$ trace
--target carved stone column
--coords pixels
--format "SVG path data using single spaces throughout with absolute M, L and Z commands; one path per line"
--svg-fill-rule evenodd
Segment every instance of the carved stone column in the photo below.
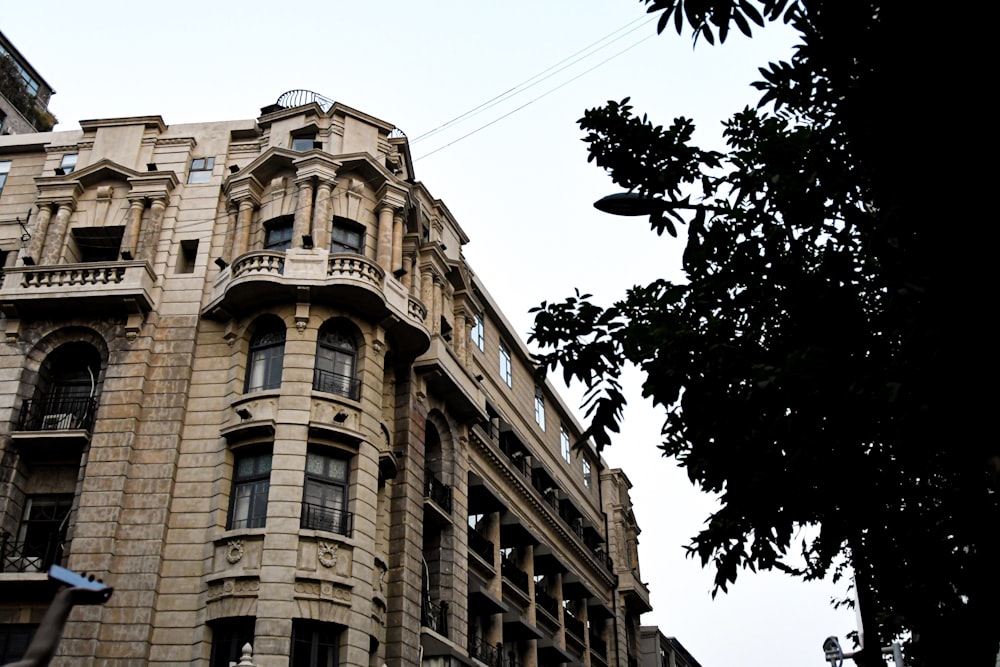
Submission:
M 454 325 L 453 344 L 456 354 L 463 365 L 467 365 L 467 348 L 466 344 L 468 337 L 465 314 L 463 310 L 457 309 L 454 314 Z
M 120 249 L 122 259 L 129 260 L 134 259 L 137 253 L 143 213 L 145 210 L 145 198 L 130 198 L 127 223 Z
M 434 288 L 431 275 L 423 277 L 418 287 L 421 301 L 427 309 L 427 318 L 432 320 L 433 314 L 433 300 Z M 433 327 L 429 326 L 430 330 Z
M 249 240 L 251 228 L 253 205 L 252 201 L 248 198 L 239 201 L 239 209 L 236 222 L 236 228 L 232 253 L 233 259 L 248 251 Z
M 315 247 L 330 251 L 331 243 L 331 230 L 332 218 L 330 212 L 330 198 L 335 182 L 323 180 L 318 184 L 312 222 L 312 233 Z
M 230 206 L 227 210 L 227 224 L 224 245 L 221 251 L 220 256 L 226 264 L 231 263 L 233 256 L 233 250 L 235 241 L 237 222 L 237 208 Z
M 394 211 L 392 206 L 383 204 L 378 210 L 377 247 L 376 262 L 388 272 L 392 271 L 391 265 L 392 253 L 393 231 L 393 223 Z
M 54 222 L 50 223 L 51 233 L 45 242 L 44 251 L 40 264 L 54 264 L 59 262 L 64 250 L 70 217 L 75 207 L 75 202 L 64 202 L 59 204 Z
M 166 200 L 157 198 L 152 200 L 150 204 L 150 216 L 149 223 L 145 232 L 140 234 L 138 247 L 136 251 L 136 259 L 147 259 L 151 262 L 155 259 L 156 247 L 165 211 L 167 204 Z
M 433 279 L 432 300 L 432 313 L 431 334 L 440 334 L 441 330 L 441 320 L 443 300 L 443 280 L 439 275 L 434 275 Z
M 298 193 L 293 225 L 291 244 L 292 248 L 303 248 L 302 236 L 311 233 L 311 225 L 313 210 L 313 186 L 311 177 L 296 182 Z
M 52 215 L 53 205 L 49 203 L 38 204 L 39 209 L 35 228 L 35 232 L 31 239 L 26 251 L 25 257 L 36 263 L 41 263 L 41 254 L 47 232 Z
M 402 257 L 402 263 L 401 267 L 404 273 L 401 278 L 401 282 L 408 292 L 412 294 L 411 289 L 412 279 L 411 272 L 413 269 L 413 260 L 411 254 L 407 254 Z
M 411 295 L 421 300 L 426 306 L 427 302 L 422 300 L 422 289 L 423 275 L 421 266 L 419 262 L 419 255 L 414 252 L 412 267 L 412 278 L 410 288 Z
M 391 261 L 392 271 L 394 272 L 402 268 L 403 237 L 404 223 L 404 219 L 401 211 L 396 211 L 393 217 L 392 240 Z

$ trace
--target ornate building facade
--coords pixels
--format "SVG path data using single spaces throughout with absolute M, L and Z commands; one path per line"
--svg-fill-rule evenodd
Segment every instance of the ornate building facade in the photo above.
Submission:
M 551 387 L 534 379 L 530 355 L 461 253 L 467 237 L 444 203 L 415 178 L 406 137 L 392 125 L 318 95 L 292 91 L 252 120 L 168 126 L 157 116 L 82 121 L 79 131 L 0 137 L 0 256 L 4 266 L 0 312 L 0 664 L 22 648 L 54 592 L 44 573 L 52 562 L 100 575 L 117 589 L 107 605 L 74 610 L 56 665 L 230 665 L 248 642 L 258 666 L 513 665 L 637 666 L 641 655 L 639 615 L 649 609 L 649 593 L 639 576 L 636 527 L 624 472 L 608 468 L 590 445 L 575 448 L 581 428 Z

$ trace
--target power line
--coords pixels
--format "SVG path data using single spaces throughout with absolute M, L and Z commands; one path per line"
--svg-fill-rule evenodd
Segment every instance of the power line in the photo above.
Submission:
M 500 94 L 426 132 L 409 141 L 411 145 L 430 137 L 463 120 L 474 116 L 539 84 L 585 59 L 589 58 L 608 46 L 650 23 L 656 18 L 647 20 L 645 16 L 626 24 L 531 77 Z M 645 22 L 592 51 L 593 47 L 640 21 Z M 591 52 L 561 67 L 565 63 L 578 55 L 587 51 Z M 541 77 L 550 72 L 547 76 Z
M 605 64 L 655 36 L 656 35 L 649 35 L 619 52 L 555 87 L 536 97 L 524 104 L 466 134 L 428 153 L 413 159 L 415 161 L 428 157 L 467 138 L 523 109 Z

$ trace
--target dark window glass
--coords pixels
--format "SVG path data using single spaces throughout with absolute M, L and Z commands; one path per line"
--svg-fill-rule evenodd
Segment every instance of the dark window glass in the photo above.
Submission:
M 33 624 L 0 624 L 0 665 L 20 660 L 26 651 L 32 636 L 38 626 Z
M 238 663 L 242 654 L 242 647 L 249 642 L 252 647 L 254 639 L 255 617 L 235 617 L 216 620 L 210 623 L 212 634 L 212 647 L 210 667 L 228 667 L 233 663 Z
M 269 491 L 269 483 L 271 468 L 271 454 L 268 452 L 249 455 L 237 455 L 234 464 L 231 504 L 227 529 L 257 528 L 265 526 Z
M 339 639 L 343 628 L 335 624 L 297 619 L 293 621 L 292 646 L 290 661 L 290 667 L 337 667 L 339 663 Z
M 332 228 L 332 236 L 331 251 L 335 253 L 347 252 L 363 254 L 363 247 L 364 231 L 362 227 L 348 221 L 342 221 L 335 218 Z
M 278 321 L 270 321 L 259 329 L 251 338 L 244 393 L 280 388 L 283 363 L 283 355 L 285 339 L 285 326 Z
M 349 469 L 349 463 L 347 459 L 310 451 L 307 456 L 303 503 L 302 527 L 328 531 L 340 534 L 348 534 L 350 527 L 346 506 Z
M 283 216 L 270 221 L 265 224 L 265 231 L 264 250 L 284 251 L 290 249 L 293 230 L 293 216 Z
M 317 349 L 316 368 L 314 375 L 314 390 L 337 394 L 354 399 L 358 398 L 357 384 L 355 372 L 357 353 L 354 339 L 344 332 L 332 327 L 328 328 L 324 327 L 320 332 Z

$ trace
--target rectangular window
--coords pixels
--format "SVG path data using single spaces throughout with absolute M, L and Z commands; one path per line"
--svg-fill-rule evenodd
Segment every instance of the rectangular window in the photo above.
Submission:
M 16 560 L 14 569 L 24 572 L 44 572 L 51 565 L 59 561 L 66 532 L 66 524 L 73 498 L 72 494 L 41 494 L 28 496 L 19 530 L 18 540 L 21 557 Z
M 512 371 L 511 358 L 509 352 L 502 343 L 499 347 L 499 371 L 501 377 L 508 387 L 512 387 Z
M 331 252 L 336 253 L 352 253 L 363 254 L 363 250 L 364 228 L 358 225 L 338 219 L 334 219 L 332 230 Z
M 26 651 L 32 637 L 38 626 L 34 624 L 0 624 L 0 664 L 7 664 L 21 660 Z
M 104 226 L 102 227 L 77 227 L 71 230 L 75 247 L 78 262 L 111 262 L 119 259 L 125 226 Z
M 569 434 L 565 427 L 561 425 L 560 430 L 560 437 L 561 455 L 567 463 L 571 463 L 571 444 Z
M 214 157 L 198 158 L 192 160 L 187 184 L 198 184 L 207 183 L 211 180 L 212 172 L 214 168 Z
M 273 219 L 265 224 L 265 232 L 264 249 L 276 251 L 285 251 L 290 249 L 294 222 L 293 216 L 288 215 Z
M 293 619 L 291 655 L 289 662 L 290 667 L 337 667 L 339 663 L 339 639 L 343 628 L 338 625 L 302 619 Z
M 483 317 L 477 313 L 474 317 L 473 327 L 471 331 L 471 337 L 473 342 L 480 351 L 484 351 L 485 342 L 484 337 L 484 324 Z
M 254 645 L 255 617 L 232 617 L 210 621 L 209 624 L 212 631 L 212 641 L 210 667 L 226 667 L 239 662 L 242 654 L 242 647 L 248 643 Z
M 296 136 L 292 137 L 292 150 L 302 152 L 321 148 L 322 146 L 321 142 L 317 142 L 315 134 Z
M 351 527 L 350 515 L 346 510 L 349 469 L 349 462 L 345 459 L 310 451 L 307 455 L 301 527 L 311 529 L 326 531 L 349 536 Z
M 0 194 L 2 194 L 6 180 L 10 170 L 11 166 L 11 161 L 0 161 Z
M 78 154 L 64 154 L 61 160 L 60 167 L 64 175 L 72 174 L 76 167 L 78 158 Z
M 591 488 L 592 481 L 591 466 L 589 462 L 585 458 L 582 462 L 583 472 L 583 479 L 585 487 L 589 489 Z
M 271 468 L 271 452 L 248 455 L 237 455 L 234 465 L 233 478 L 233 485 L 227 529 L 259 528 L 265 526 L 268 500 Z
M 543 394 L 541 388 L 536 386 L 535 390 L 534 407 L 536 423 L 541 427 L 544 432 L 545 429 L 545 403 Z

